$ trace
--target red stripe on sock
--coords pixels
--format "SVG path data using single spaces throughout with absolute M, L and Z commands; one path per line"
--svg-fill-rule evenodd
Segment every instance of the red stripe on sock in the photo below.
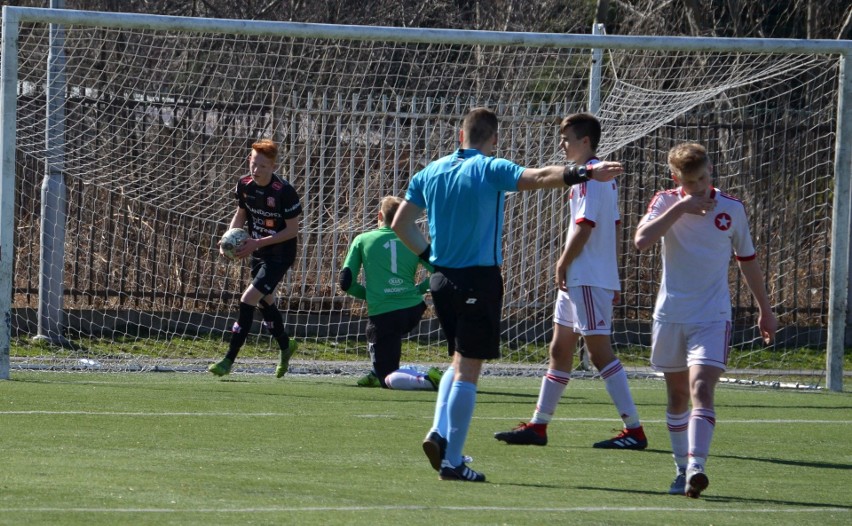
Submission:
M 607 379 L 614 375 L 623 370 L 623 367 L 620 361 L 616 365 L 606 370 L 601 372 L 602 379 Z
M 546 374 L 545 377 L 546 379 L 566 386 L 569 381 L 569 378 L 564 378 L 556 376 L 550 374 Z

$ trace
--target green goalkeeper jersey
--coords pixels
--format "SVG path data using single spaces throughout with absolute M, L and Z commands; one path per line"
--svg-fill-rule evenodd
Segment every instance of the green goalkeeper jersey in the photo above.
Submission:
M 422 297 L 428 290 L 428 278 L 417 285 L 416 277 L 419 264 L 431 271 L 432 267 L 423 262 L 404 245 L 390 227 L 385 226 L 375 230 L 358 235 L 351 244 L 343 268 L 348 268 L 355 280 L 346 292 L 352 296 L 367 301 L 368 315 L 373 316 L 396 310 L 412 307 L 423 301 Z M 362 265 L 364 269 L 365 286 L 357 281 Z

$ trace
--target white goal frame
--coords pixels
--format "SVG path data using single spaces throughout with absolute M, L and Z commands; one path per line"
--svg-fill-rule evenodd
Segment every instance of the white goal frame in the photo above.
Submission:
M 743 52 L 773 54 L 838 54 L 840 59 L 834 180 L 826 366 L 826 384 L 829 389 L 840 392 L 843 388 L 843 359 L 845 346 L 852 344 L 850 310 L 850 233 L 852 226 L 852 79 L 847 67 L 852 48 L 851 41 L 636 36 L 553 34 L 439 29 L 420 29 L 193 18 L 152 15 L 96 12 L 3 6 L 2 15 L 2 63 L 0 67 L 0 220 L 0 362 L 0 379 L 8 379 L 10 369 L 11 301 L 13 288 L 16 127 L 18 64 L 17 48 L 20 24 L 27 21 L 59 25 L 104 26 L 119 28 L 209 32 L 237 34 L 359 40 L 379 39 L 390 42 L 530 46 L 560 48 L 625 49 L 676 51 Z

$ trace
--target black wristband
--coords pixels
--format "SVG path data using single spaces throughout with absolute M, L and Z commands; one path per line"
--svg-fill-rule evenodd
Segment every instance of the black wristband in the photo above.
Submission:
M 587 169 L 585 166 L 579 167 L 575 165 L 570 166 L 565 166 L 563 173 L 563 180 L 566 186 L 570 186 L 588 181 L 590 178 L 587 173 Z
M 352 271 L 348 268 L 344 268 L 340 273 L 339 278 L 339 282 L 341 290 L 345 292 L 352 286 L 353 280 Z
M 427 245 L 426 249 L 418 255 L 419 258 L 427 263 L 430 263 L 429 258 L 430 260 L 431 252 L 431 245 Z

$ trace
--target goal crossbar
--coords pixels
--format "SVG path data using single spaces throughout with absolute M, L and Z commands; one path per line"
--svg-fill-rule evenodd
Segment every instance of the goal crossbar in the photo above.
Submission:
M 383 26 L 341 25 L 332 24 L 181 17 L 177 16 L 78 11 L 74 10 L 3 6 L 3 17 L 12 23 L 33 22 L 88 26 L 105 26 L 132 29 L 150 29 L 189 32 L 205 32 L 247 35 L 271 35 L 295 37 L 358 40 L 379 40 L 391 42 L 545 47 L 568 48 L 640 49 L 668 51 L 713 51 L 720 52 L 849 54 L 852 50 L 852 41 L 820 39 L 811 40 L 797 39 L 643 36 L 567 34 L 477 30 L 418 28 L 403 28 Z

